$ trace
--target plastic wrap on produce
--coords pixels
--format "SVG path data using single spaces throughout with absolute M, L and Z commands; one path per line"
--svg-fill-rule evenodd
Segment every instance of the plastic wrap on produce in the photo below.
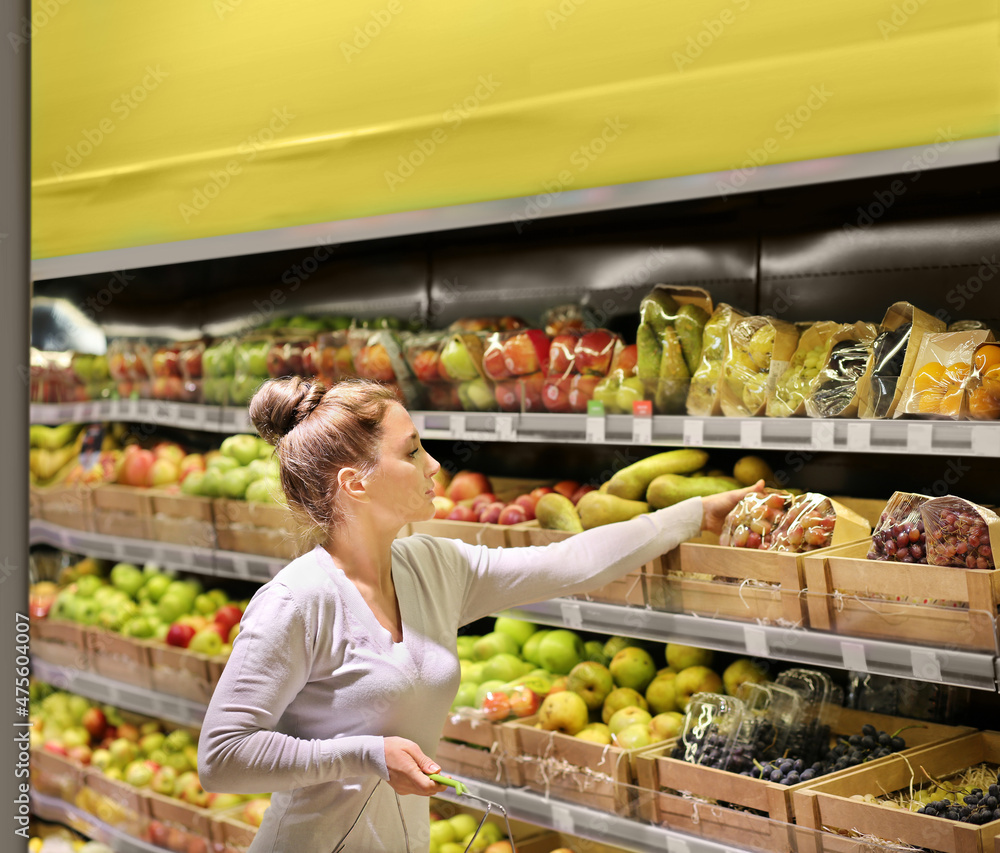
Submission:
M 810 493 L 795 495 L 780 490 L 766 489 L 761 493 L 753 492 L 747 494 L 727 516 L 723 523 L 719 544 L 724 546 L 800 553 L 854 540 L 868 535 L 871 528 L 862 516 L 822 494 Z
M 925 334 L 922 339 L 912 372 L 904 387 L 901 403 L 897 408 L 894 416 L 914 415 L 955 420 L 966 419 L 969 406 L 969 388 L 973 375 L 973 362 L 977 347 L 992 340 L 992 332 L 976 331 Z
M 722 303 L 716 307 L 703 329 L 701 357 L 691 378 L 686 405 L 687 414 L 694 416 L 709 416 L 721 414 L 721 406 L 719 402 L 718 385 L 724 362 L 728 352 L 730 326 L 747 315 L 729 305 Z
M 633 403 L 645 400 L 645 388 L 638 376 L 637 357 L 637 345 L 632 344 L 621 348 L 612 365 L 612 369 L 606 378 L 602 379 L 594 389 L 593 398 L 603 403 L 606 414 L 633 414 Z
M 986 570 L 995 568 L 992 546 L 1000 532 L 1000 517 L 990 509 L 952 495 L 945 495 L 925 502 L 920 509 L 921 516 L 926 534 L 927 562 L 931 565 Z
M 878 329 L 872 324 L 860 322 L 843 326 L 833 336 L 829 355 L 805 400 L 806 414 L 811 417 L 828 418 L 852 418 L 857 416 L 860 405 L 860 387 L 866 380 L 870 367 L 874 341 L 878 334 Z
M 797 346 L 799 333 L 794 325 L 771 317 L 751 316 L 737 321 L 729 330 L 728 350 L 719 381 L 719 393 L 722 412 L 729 417 L 761 416 L 765 413 L 767 397 L 772 395 L 777 382 L 788 366 Z
M 282 376 L 277 370 L 277 360 L 271 358 L 272 347 L 278 340 L 274 335 L 263 332 L 249 335 L 238 341 L 232 351 L 232 372 L 226 392 L 229 405 L 247 405 L 258 387 L 268 379 Z M 221 396 L 223 387 L 220 381 L 218 391 Z
M 813 324 L 801 334 L 795 351 L 787 368 L 776 381 L 773 392 L 766 400 L 766 413 L 768 417 L 787 417 L 805 415 L 805 401 L 813 392 L 830 355 L 835 335 L 842 329 L 841 324 L 830 321 L 822 321 Z
M 972 371 L 967 387 L 967 418 L 974 420 L 995 420 L 1000 417 L 1000 344 L 985 343 L 978 345 L 973 355 Z
M 744 720 L 744 703 L 736 697 L 713 693 L 698 693 L 693 696 L 686 710 L 682 733 L 675 745 L 672 754 L 673 758 L 718 769 L 725 769 Z
M 921 515 L 921 508 L 931 498 L 921 494 L 896 491 L 887 504 L 873 533 L 867 559 L 874 560 L 927 564 L 925 528 Z
M 487 338 L 483 355 L 482 368 L 486 377 L 495 384 L 494 390 L 496 402 L 502 412 L 543 412 L 543 386 L 549 363 L 550 339 L 548 334 L 540 329 L 529 329 L 491 333 Z
M 616 359 L 624 346 L 620 337 L 607 329 L 596 329 L 583 332 L 563 332 L 553 337 L 550 344 L 548 370 L 543 384 L 542 401 L 545 410 L 554 413 L 586 413 L 589 401 L 594 398 L 595 390 L 611 371 Z

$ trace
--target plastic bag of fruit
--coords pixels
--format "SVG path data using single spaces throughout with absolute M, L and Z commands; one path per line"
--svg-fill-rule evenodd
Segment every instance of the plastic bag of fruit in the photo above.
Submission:
M 235 373 L 235 355 L 236 343 L 231 337 L 214 342 L 207 346 L 202 355 L 202 397 L 205 404 L 226 405 L 230 399 L 230 392 Z
M 897 302 L 888 309 L 880 326 L 881 331 L 873 343 L 873 351 L 867 381 L 860 383 L 859 396 L 859 416 L 863 418 L 887 418 L 893 415 L 903 395 L 903 389 L 913 370 L 923 336 L 928 333 L 944 332 L 945 325 L 940 319 L 924 312 L 907 302 Z
M 992 343 L 983 343 L 976 347 L 973 355 L 971 375 L 967 384 L 967 418 L 974 420 L 994 420 L 1000 417 L 1000 344 Z
M 645 400 L 645 386 L 638 376 L 637 363 L 637 345 L 632 344 L 622 347 L 615 359 L 610 372 L 606 378 L 600 381 L 594 390 L 593 399 L 598 400 L 604 405 L 605 412 L 611 414 L 632 414 L 634 402 Z
M 766 489 L 761 493 L 754 492 L 746 495 L 726 517 L 719 540 L 719 545 L 764 550 L 776 550 L 796 552 L 809 551 L 861 538 L 869 534 L 870 527 L 864 518 L 847 507 L 821 494 L 813 493 L 795 495 L 782 490 Z
M 359 377 L 380 382 L 391 388 L 405 405 L 415 406 L 420 400 L 419 386 L 414 382 L 403 354 L 405 343 L 411 333 L 388 328 L 367 328 L 362 325 L 355 325 L 348 331 L 348 339 L 355 371 Z
M 711 297 L 702 289 L 658 285 L 640 302 L 640 322 L 637 332 L 637 372 L 645 387 L 646 398 L 653 400 L 655 412 L 662 414 L 678 414 L 684 412 L 691 378 L 701 359 L 703 332 L 712 310 Z
M 711 416 L 721 414 L 718 390 L 719 380 L 728 351 L 729 341 L 729 331 L 732 325 L 747 315 L 724 302 L 717 306 L 703 329 L 701 357 L 691 378 L 686 404 L 687 414 L 695 416 Z
M 972 376 L 974 355 L 978 346 L 992 339 L 992 332 L 977 331 L 946 333 L 930 333 L 923 336 L 913 370 L 904 387 L 901 402 L 893 416 L 918 415 L 956 420 L 965 419 L 967 411 L 967 390 Z
M 927 564 L 925 528 L 921 515 L 921 508 L 931 498 L 921 494 L 897 491 L 891 497 L 882 513 L 873 533 L 867 559 L 874 560 Z
M 493 383 L 485 376 L 483 369 L 483 355 L 488 332 L 461 332 L 449 334 L 443 344 L 439 357 L 439 372 L 453 387 L 459 401 L 459 407 L 466 411 L 492 411 L 497 409 Z
M 496 316 L 488 316 L 460 318 L 452 322 L 448 327 L 448 331 L 454 333 L 486 333 L 498 331 L 510 331 L 528 327 L 528 323 L 519 317 L 509 315 L 500 317 Z
M 767 396 L 772 394 L 778 380 L 787 368 L 797 346 L 799 333 L 794 325 L 771 317 L 751 316 L 739 320 L 730 327 L 728 347 L 719 382 L 720 403 L 723 414 L 730 417 L 756 416 L 765 414 Z
M 545 376 L 548 371 L 550 339 L 546 333 L 539 329 L 524 329 L 516 331 L 496 332 L 490 334 L 485 343 L 482 365 L 483 374 L 494 383 L 495 401 L 502 412 L 533 412 L 544 411 L 542 396 Z
M 804 552 L 831 546 L 833 539 L 833 534 L 837 520 L 837 514 L 831 499 L 818 493 L 806 493 L 793 497 L 785 515 L 773 533 L 772 549 L 779 551 Z
M 829 355 L 805 400 L 805 410 L 808 417 L 829 418 L 852 418 L 857 416 L 860 403 L 859 390 L 867 375 L 871 361 L 872 347 L 878 332 L 877 327 L 870 323 L 858 322 L 852 325 L 843 325 L 832 337 Z
M 446 342 L 451 337 L 450 333 L 443 331 L 430 331 L 411 334 L 404 344 L 404 355 L 412 373 L 423 392 L 423 404 L 432 410 L 456 411 L 462 408 L 457 389 L 442 372 L 440 356 Z
M 316 340 L 318 363 L 318 377 L 328 386 L 344 379 L 356 377 L 350 346 L 348 340 L 348 327 L 323 332 L 318 335 Z
M 247 405 L 259 386 L 269 379 L 286 374 L 278 373 L 278 361 L 271 357 L 272 345 L 277 341 L 273 334 L 264 332 L 247 335 L 235 343 L 232 352 L 232 376 L 228 383 L 228 403 L 236 405 Z
M 834 335 L 840 331 L 842 325 L 831 321 L 821 321 L 813 324 L 803 331 L 788 366 L 777 380 L 772 394 L 767 397 L 766 414 L 770 417 L 802 416 L 805 412 L 805 400 L 813 392 L 818 378 L 829 357 L 832 348 Z
M 608 376 L 617 355 L 623 347 L 623 342 L 618 335 L 604 328 L 582 332 L 565 332 L 552 338 L 549 351 L 549 365 L 542 391 L 542 402 L 547 411 L 557 413 L 584 413 L 599 383 Z
M 926 534 L 927 564 L 938 566 L 947 566 L 976 569 L 995 569 L 992 545 L 1000 534 L 1000 518 L 990 509 L 951 495 L 928 499 L 921 507 L 920 512 Z
M 571 303 L 553 307 L 544 313 L 541 324 L 544 330 L 550 337 L 567 332 L 577 331 L 582 333 L 587 328 L 582 307 L 576 303 Z
M 718 542 L 723 546 L 768 550 L 772 547 L 774 532 L 783 520 L 789 509 L 793 498 L 791 493 L 774 489 L 766 489 L 761 493 L 754 492 L 746 495 L 725 518 Z

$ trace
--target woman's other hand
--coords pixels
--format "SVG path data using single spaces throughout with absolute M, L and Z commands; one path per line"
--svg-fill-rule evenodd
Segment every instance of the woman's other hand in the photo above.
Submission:
M 439 772 L 440 768 L 434 761 L 425 755 L 417 744 L 412 741 L 399 737 L 384 737 L 384 748 L 386 764 L 389 774 L 389 784 L 398 794 L 430 796 L 445 791 L 446 787 L 434 782 L 428 778 L 430 774 Z
M 752 492 L 762 492 L 765 485 L 763 480 L 759 480 L 755 485 L 746 488 L 728 491 L 702 498 L 703 504 L 703 511 L 702 530 L 712 532 L 717 534 L 721 532 L 723 523 L 726 517 L 735 507 L 744 496 Z

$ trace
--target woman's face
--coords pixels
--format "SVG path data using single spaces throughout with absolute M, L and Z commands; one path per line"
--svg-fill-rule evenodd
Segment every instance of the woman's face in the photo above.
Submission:
M 391 511 L 400 520 L 400 525 L 408 522 L 428 519 L 433 516 L 433 476 L 440 468 L 439 463 L 429 455 L 423 447 L 409 414 L 401 405 L 394 404 L 389 407 L 384 419 L 379 466 L 376 474 L 366 486 L 372 502 Z

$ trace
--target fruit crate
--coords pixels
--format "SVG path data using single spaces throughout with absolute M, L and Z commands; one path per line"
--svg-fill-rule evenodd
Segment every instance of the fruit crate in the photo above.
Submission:
M 502 724 L 485 719 L 474 713 L 452 712 L 447 716 L 438 749 L 437 760 L 446 773 L 519 788 L 523 783 L 520 766 L 517 762 L 506 759 L 501 738 Z
M 214 499 L 212 505 L 218 547 L 223 550 L 282 558 L 291 560 L 307 552 L 313 546 L 297 532 L 297 524 L 291 512 L 283 506 L 225 499 Z
M 871 794 L 876 797 L 908 789 L 926 781 L 923 770 L 939 781 L 981 763 L 1000 764 L 1000 732 L 978 731 L 956 740 L 908 752 L 905 756 L 892 756 L 875 763 L 811 782 L 808 787 L 794 793 L 794 808 L 799 823 L 808 828 L 833 832 L 845 830 L 909 844 L 919 848 L 947 853 L 988 853 L 996 848 L 1000 834 L 1000 819 L 980 826 L 919 814 L 902 809 L 849 799 L 853 796 Z M 813 853 L 842 846 L 844 839 L 833 834 L 829 847 L 824 836 L 803 833 L 799 840 L 801 853 Z
M 425 521 L 415 521 L 410 524 L 410 534 L 424 534 L 441 538 L 457 539 L 471 545 L 481 545 L 491 548 L 508 547 L 507 535 L 511 525 L 504 525 L 443 519 L 430 519 Z
M 82 787 L 76 803 L 79 807 L 107 825 L 125 834 L 138 839 L 145 837 L 148 832 L 149 816 L 148 803 L 144 791 L 106 776 L 98 770 L 88 768 L 84 775 Z
M 94 529 L 104 535 L 147 540 L 152 538 L 152 499 L 148 489 L 114 484 L 103 484 L 93 489 L 94 521 Z
M 549 853 L 561 849 L 586 851 L 586 853 L 629 853 L 625 848 L 617 847 L 588 839 L 584 839 L 564 833 L 550 831 L 518 843 L 517 848 L 517 853 Z
M 32 653 L 51 664 L 85 670 L 90 669 L 90 657 L 87 646 L 84 627 L 74 622 L 55 620 L 48 618 L 31 618 L 29 625 L 29 633 Z
M 148 662 L 149 678 L 153 690 L 204 704 L 208 703 L 213 693 L 225 659 L 221 659 L 153 641 L 143 641 Z
M 655 563 L 651 562 L 609 583 L 583 593 L 578 593 L 567 597 L 622 605 L 643 606 L 647 605 L 647 576 L 653 571 Z M 510 526 L 508 537 L 510 547 L 544 546 L 564 540 L 576 534 L 566 531 L 542 529 L 536 520 Z
M 185 495 L 161 490 L 151 490 L 152 536 L 158 541 L 213 549 L 217 546 L 212 498 Z
M 146 689 L 154 689 L 147 642 L 125 636 L 93 626 L 88 626 L 84 629 L 91 671 L 107 678 Z M 168 691 L 172 693 L 177 689 L 177 684 L 170 684 Z
M 84 782 L 85 766 L 68 758 L 38 747 L 31 747 L 30 752 L 30 777 L 32 789 L 42 794 L 54 797 L 73 805 Z
M 983 570 L 866 560 L 870 542 L 866 540 L 814 553 L 806 558 L 804 566 L 810 627 L 846 635 L 997 652 L 996 619 L 1000 605 L 1000 569 Z M 951 602 L 962 606 L 940 606 L 916 603 L 925 600 Z
M 246 853 L 256 834 L 256 827 L 246 823 L 242 818 L 243 812 L 243 806 L 237 806 L 231 809 L 211 813 L 211 826 L 212 850 L 216 853 Z
M 550 797 L 571 801 L 600 811 L 631 817 L 633 813 L 635 788 L 634 758 L 647 748 L 628 750 L 617 746 L 597 744 L 558 732 L 545 731 L 535 727 L 536 716 L 503 723 L 501 734 L 501 746 L 506 761 L 519 764 L 523 786 Z
M 90 532 L 95 531 L 95 512 L 93 498 L 94 489 L 81 483 L 72 485 L 56 485 L 45 487 L 31 487 L 29 498 L 29 510 L 32 517 L 36 517 L 63 527 Z
M 185 853 L 192 851 L 202 851 L 206 853 L 211 849 L 212 829 L 211 813 L 204 809 L 193 806 L 183 800 L 159 794 L 149 789 L 142 789 L 148 814 L 148 829 L 144 839 L 157 846 L 173 851 L 181 851 Z
M 761 849 L 791 851 L 795 849 L 787 825 L 795 821 L 794 794 L 820 781 L 853 772 L 848 769 L 789 786 L 690 763 L 669 757 L 677 740 L 641 751 L 634 760 L 639 788 L 637 814 L 645 820 L 715 840 Z M 904 731 L 907 749 L 898 754 L 910 756 L 930 745 L 953 741 L 968 735 L 974 729 L 919 721 L 839 707 L 830 723 L 832 736 L 848 736 L 859 733 L 866 723 L 891 734 L 907 726 L 919 726 Z M 713 804 L 709 799 L 755 810 L 756 814 Z M 891 756 L 869 762 L 874 766 L 890 760 Z M 690 795 L 668 793 L 660 788 L 670 788 Z

